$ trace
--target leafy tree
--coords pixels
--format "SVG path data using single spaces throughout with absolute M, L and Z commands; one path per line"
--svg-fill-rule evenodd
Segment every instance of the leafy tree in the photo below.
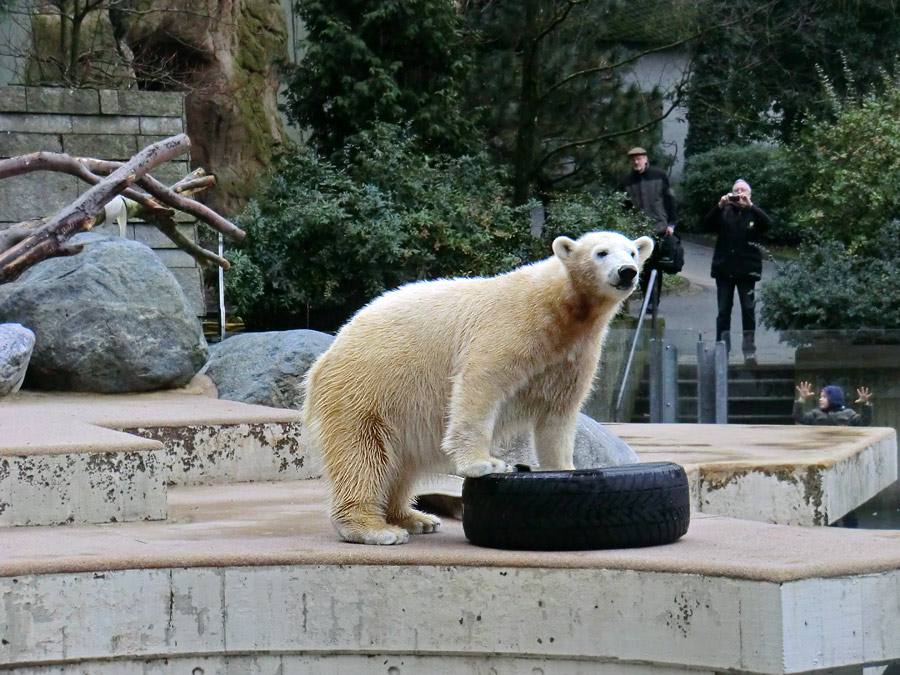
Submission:
M 802 0 L 794 3 L 786 0 L 734 0 L 726 3 L 709 0 L 701 6 L 705 19 L 724 28 L 705 33 L 697 44 L 687 96 L 689 130 L 686 151 L 688 155 L 719 146 L 765 139 L 792 142 L 801 119 L 828 115 L 828 99 L 822 92 L 820 75 L 824 73 L 840 91 L 858 94 L 880 78 L 879 70 L 892 62 L 900 44 L 900 6 L 893 0 Z M 845 78 L 847 71 L 857 74 L 853 80 Z
M 833 119 L 811 121 L 803 126 L 797 143 L 790 147 L 788 159 L 793 181 L 800 189 L 791 206 L 795 222 L 809 239 L 835 239 L 852 246 L 877 237 L 887 221 L 900 217 L 900 77 L 883 74 L 880 82 L 867 95 L 841 100 L 830 86 L 825 86 L 835 114 Z
M 248 234 L 241 247 L 228 252 L 233 267 L 226 275 L 227 294 L 249 326 L 255 330 L 303 327 L 334 331 L 370 299 L 405 282 L 451 276 L 492 275 L 550 255 L 550 241 L 560 233 L 575 237 L 595 229 L 616 229 L 636 235 L 649 229 L 644 222 L 622 211 L 618 196 L 574 196 L 549 205 L 542 237 L 530 235 L 530 213 L 535 204 L 511 207 L 505 176 L 484 156 L 455 158 L 421 153 L 411 132 L 382 124 L 360 134 L 330 161 L 311 151 L 284 158 L 264 192 L 236 221 Z
M 226 287 L 239 312 L 253 328 L 310 327 L 325 330 L 335 330 L 361 306 L 380 293 L 408 281 L 444 276 L 491 274 L 511 268 L 531 257 L 535 241 L 529 236 L 529 207 L 510 209 L 502 186 L 503 179 L 484 157 L 425 156 L 417 149 L 415 136 L 394 127 L 379 125 L 374 130 L 361 133 L 332 162 L 311 151 L 285 158 L 260 198 L 253 201 L 236 223 L 247 231 L 246 245 L 232 253 L 233 269 L 226 277 Z
M 372 128 L 377 123 L 408 124 L 426 148 L 459 154 L 469 147 L 476 133 L 472 124 L 459 113 L 458 83 L 467 73 L 468 62 L 461 47 L 461 20 L 452 3 L 446 0 L 298 0 L 295 6 L 309 34 L 302 40 L 303 58 L 287 77 L 285 112 L 294 123 L 309 132 L 312 145 L 327 155 L 339 150 L 349 137 Z
M 900 328 L 900 305 L 896 301 L 896 280 L 900 274 L 900 98 L 898 78 L 884 74 L 880 83 L 866 96 L 841 99 L 830 86 L 826 88 L 835 113 L 832 120 L 808 121 L 802 128 L 798 142 L 789 149 L 788 159 L 793 181 L 801 189 L 791 203 L 794 221 L 808 240 L 797 261 L 781 265 L 775 278 L 762 286 L 763 321 L 778 329 L 823 329 Z
M 640 56 L 685 42 L 695 18 L 690 4 L 674 0 L 643 0 L 627 3 L 616 0 L 523 0 L 519 2 L 483 0 L 466 5 L 466 15 L 472 41 L 475 76 L 471 78 L 467 99 L 486 128 L 490 144 L 502 161 L 512 167 L 514 200 L 521 204 L 535 194 L 545 198 L 555 190 L 595 186 L 621 171 L 623 148 L 639 143 L 651 147 L 658 138 L 657 124 L 672 108 L 662 104 L 664 91 L 641 92 L 636 85 L 625 86 L 626 69 Z

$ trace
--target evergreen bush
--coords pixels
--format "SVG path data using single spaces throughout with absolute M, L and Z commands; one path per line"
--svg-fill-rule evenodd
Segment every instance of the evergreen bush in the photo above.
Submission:
M 799 257 L 795 260 L 777 263 L 776 275 L 762 284 L 759 296 L 762 304 L 760 312 L 761 321 L 768 327 L 780 330 L 900 329 L 900 304 L 896 299 L 896 281 L 900 276 L 900 221 L 893 219 L 871 237 L 849 244 L 824 238 L 813 241 L 801 247 Z
M 360 307 L 384 291 L 408 281 L 451 275 L 491 274 L 513 267 L 531 256 L 528 209 L 508 207 L 500 178 L 485 157 L 448 158 L 427 156 L 414 149 L 412 136 L 394 127 L 381 126 L 359 135 L 343 151 L 344 158 L 338 162 L 326 161 L 313 152 L 301 152 L 282 159 L 260 198 L 252 201 L 236 223 L 248 232 L 246 239 L 233 255 L 233 267 L 226 275 L 226 293 L 249 327 L 258 330 L 305 327 L 334 331 Z

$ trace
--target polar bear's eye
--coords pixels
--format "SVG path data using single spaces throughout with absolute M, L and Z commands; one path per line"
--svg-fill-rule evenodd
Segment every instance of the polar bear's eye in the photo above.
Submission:
M 598 259 L 602 259 L 608 255 L 608 251 L 606 250 L 598 250 L 595 255 Z

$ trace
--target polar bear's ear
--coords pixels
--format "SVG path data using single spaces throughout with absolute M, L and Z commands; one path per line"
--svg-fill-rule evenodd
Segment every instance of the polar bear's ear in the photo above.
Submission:
M 555 255 L 561 260 L 566 260 L 571 255 L 575 248 L 576 242 L 565 236 L 559 236 L 553 241 L 552 248 Z
M 649 237 L 643 236 L 633 241 L 637 248 L 641 265 L 650 257 L 654 247 L 654 241 Z

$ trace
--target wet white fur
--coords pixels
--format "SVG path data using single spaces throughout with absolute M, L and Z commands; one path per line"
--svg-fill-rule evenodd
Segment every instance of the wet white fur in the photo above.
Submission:
M 331 489 L 330 512 L 336 531 L 347 541 L 375 544 L 406 543 L 408 535 L 438 530 L 439 518 L 411 509 L 414 485 L 421 476 L 442 471 L 472 477 L 507 469 L 503 462 L 491 456 L 491 448 L 524 428 L 531 433 L 538 460 L 542 469 L 571 469 L 576 417 L 593 379 L 608 323 L 638 281 L 618 289 L 620 268 L 640 269 L 654 247 L 648 236 L 633 241 L 615 232 L 588 233 L 576 241 L 561 236 L 553 242 L 553 257 L 496 277 L 440 280 L 410 284 L 384 294 L 357 313 L 309 370 L 303 414 L 312 442 L 320 453 Z

